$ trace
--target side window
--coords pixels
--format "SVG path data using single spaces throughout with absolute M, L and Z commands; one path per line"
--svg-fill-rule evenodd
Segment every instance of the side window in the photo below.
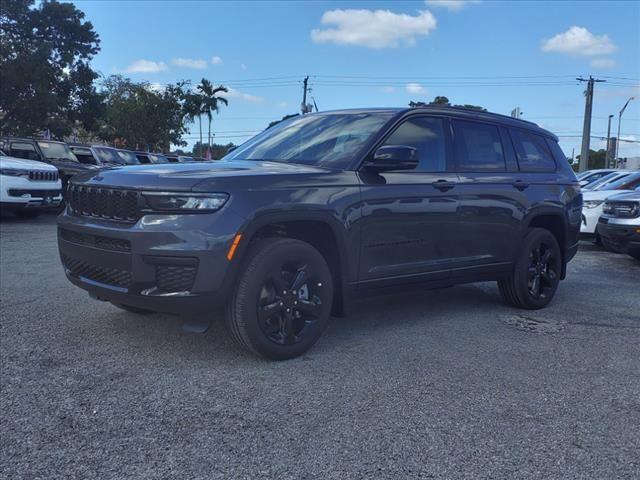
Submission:
M 511 129 L 511 134 L 520 170 L 524 172 L 552 172 L 556 170 L 556 164 L 546 143 L 543 137 L 523 130 L 515 129 Z
M 458 168 L 460 171 L 477 172 L 485 172 L 506 171 L 505 158 L 499 130 L 496 126 L 480 123 L 461 121 L 453 121 L 454 137 L 454 149 Z
M 415 117 L 407 120 L 398 127 L 385 141 L 384 146 L 403 145 L 412 147 L 417 150 L 419 161 L 417 168 L 412 171 L 433 172 L 440 172 L 446 170 L 446 160 L 444 126 L 443 120 L 439 118 L 421 117 Z
M 11 155 L 17 158 L 27 159 L 34 160 L 40 160 L 39 156 L 32 144 L 17 142 L 11 143 Z

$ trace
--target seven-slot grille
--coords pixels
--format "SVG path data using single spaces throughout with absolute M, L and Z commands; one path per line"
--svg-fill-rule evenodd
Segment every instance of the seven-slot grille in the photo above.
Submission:
M 622 218 L 634 218 L 640 215 L 640 202 L 632 201 L 607 201 L 603 209 L 603 213 L 613 217 Z
M 130 222 L 135 222 L 140 219 L 142 215 L 140 207 L 140 193 L 136 191 L 130 190 L 79 185 L 70 184 L 67 193 L 67 199 L 71 210 L 74 214 L 78 215 Z
M 28 179 L 31 181 L 58 181 L 59 176 L 57 171 L 39 171 L 35 170 L 28 172 Z

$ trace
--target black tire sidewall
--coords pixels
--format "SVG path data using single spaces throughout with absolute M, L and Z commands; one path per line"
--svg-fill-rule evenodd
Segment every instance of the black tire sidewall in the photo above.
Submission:
M 314 345 L 328 326 L 333 298 L 333 282 L 331 272 L 324 258 L 313 246 L 295 239 L 271 239 L 257 244 L 243 271 L 233 299 L 233 321 L 240 322 L 243 337 L 257 353 L 271 359 L 282 360 L 299 356 Z M 257 300 L 269 271 L 276 264 L 289 261 L 307 263 L 314 276 L 313 281 L 323 283 L 320 292 L 322 301 L 321 314 L 301 341 L 293 345 L 280 345 L 269 339 L 263 332 L 259 324 L 257 314 Z

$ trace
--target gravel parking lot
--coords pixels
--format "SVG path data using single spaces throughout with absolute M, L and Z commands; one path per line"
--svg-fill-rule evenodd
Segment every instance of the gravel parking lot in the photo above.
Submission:
M 628 256 L 609 254 L 585 243 L 574 260 L 553 304 L 544 311 L 523 312 L 502 305 L 494 283 L 480 284 L 357 301 L 349 318 L 335 319 L 322 340 L 303 358 L 276 364 L 247 356 L 235 348 L 218 320 L 206 334 L 184 333 L 179 318 L 164 315 L 136 316 L 90 298 L 65 280 L 57 255 L 54 216 L 27 221 L 4 217 L 0 223 L 1 281 L 1 479 L 49 478 L 325 478 L 639 478 L 640 470 L 640 263 Z

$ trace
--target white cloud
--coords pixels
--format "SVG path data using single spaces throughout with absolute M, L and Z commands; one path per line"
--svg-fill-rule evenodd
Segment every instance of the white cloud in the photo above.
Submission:
M 345 10 L 336 9 L 325 12 L 321 18 L 322 25 L 335 27 L 334 28 L 316 29 L 311 30 L 311 39 L 316 43 L 334 43 L 344 45 L 355 45 L 379 49 L 403 45 L 414 46 L 417 36 L 426 36 L 436 28 L 436 18 L 428 11 L 419 11 L 417 15 L 399 14 L 386 10 L 349 9 Z
M 428 6 L 445 8 L 450 11 L 456 12 L 462 10 L 466 5 L 475 3 L 479 3 L 479 0 L 425 0 L 425 2 Z
M 591 67 L 601 69 L 610 69 L 615 67 L 617 62 L 613 59 L 607 58 L 594 58 L 596 59 L 592 59 L 590 63 Z
M 392 93 L 396 91 L 395 87 L 390 86 L 387 86 L 383 87 L 382 91 L 386 93 Z
M 278 106 L 282 108 L 288 107 L 289 103 L 286 101 L 282 101 L 278 103 Z
M 196 69 L 204 69 L 208 66 L 206 60 L 201 59 L 179 58 L 173 58 L 171 62 L 174 65 L 180 67 Z
M 159 93 L 165 90 L 165 86 L 160 83 L 156 82 L 153 82 L 147 85 L 147 89 L 150 91 L 157 92 Z
M 617 47 L 606 34 L 600 35 L 595 35 L 583 27 L 573 26 L 565 32 L 560 33 L 547 40 L 543 41 L 542 50 L 546 52 L 554 52 L 578 56 L 603 56 L 608 55 L 616 51 Z
M 428 91 L 425 87 L 418 83 L 409 83 L 407 84 L 406 84 L 405 88 L 408 93 L 415 94 L 424 94 Z
M 219 56 L 213 56 L 211 59 L 211 64 L 215 65 L 219 65 L 223 63 L 222 58 Z
M 163 62 L 158 62 L 141 59 L 135 61 L 128 66 L 124 71 L 126 73 L 155 73 L 168 70 L 167 65 Z
M 264 101 L 264 98 L 246 93 L 240 91 L 229 87 L 229 91 L 222 95 L 231 98 L 235 98 L 250 102 L 256 103 L 260 103 Z

